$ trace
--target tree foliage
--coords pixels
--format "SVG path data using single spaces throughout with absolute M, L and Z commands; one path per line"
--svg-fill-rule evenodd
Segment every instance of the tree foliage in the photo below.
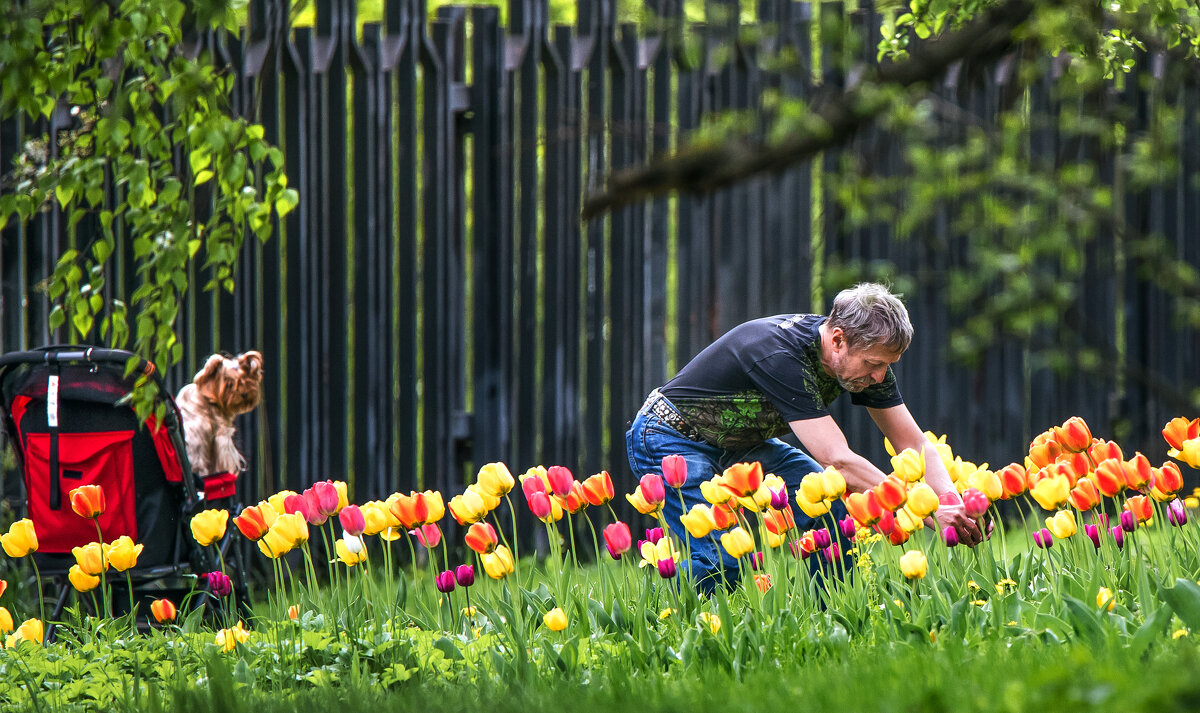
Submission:
M 265 142 L 263 127 L 233 115 L 228 101 L 235 77 L 201 56 L 185 52 L 184 27 L 198 32 L 233 25 L 234 17 L 225 0 L 34 0 L 0 9 L 0 119 L 24 114 L 27 127 L 64 109 L 73 119 L 71 128 L 27 140 L 12 172 L 5 174 L 0 203 L 0 228 L 11 220 L 27 221 L 56 204 L 66 217 L 70 242 L 46 283 L 52 306 L 49 326 L 66 330 L 67 340 L 126 347 L 164 367 L 180 361 L 183 351 L 175 327 L 192 260 L 200 262 L 212 277 L 205 288 L 232 291 L 239 250 L 248 232 L 265 241 L 272 233 L 272 215 L 282 216 L 298 203 L 297 192 L 288 188 L 281 151 Z M 127 300 L 109 285 L 114 251 L 132 245 L 137 286 Z M 99 230 L 76 231 L 85 216 L 97 221 Z M 148 406 L 155 395 L 147 389 L 138 403 Z

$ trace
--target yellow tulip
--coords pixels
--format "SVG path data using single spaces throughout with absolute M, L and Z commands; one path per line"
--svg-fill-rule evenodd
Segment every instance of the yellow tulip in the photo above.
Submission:
M 832 500 L 840 497 L 845 493 L 847 486 L 845 479 L 839 471 L 832 467 L 827 467 L 821 474 L 821 480 L 824 490 L 824 495 L 827 500 Z
M 769 506 L 771 502 L 771 490 L 763 483 L 755 492 L 748 496 L 735 498 L 739 505 L 753 512 L 760 512 Z
M 507 546 L 499 544 L 493 552 L 481 556 L 482 565 L 486 574 L 490 577 L 497 580 L 502 579 L 514 571 L 514 564 L 512 556 Z
M 671 559 L 677 562 L 680 560 L 680 554 L 673 549 L 670 538 L 664 536 L 656 543 L 652 543 L 648 541 L 643 541 L 640 548 L 640 552 L 642 559 L 639 563 L 639 567 L 646 567 L 644 566 L 656 567 L 658 562 L 667 559 Z
M 515 480 L 508 468 L 503 462 L 495 462 L 487 464 L 480 468 L 477 478 L 477 482 L 481 489 L 497 497 L 503 496 L 509 493 L 515 486 Z
M 275 513 L 280 514 L 286 513 L 286 509 L 284 506 L 285 499 L 289 496 L 298 494 L 290 490 L 282 490 L 269 497 L 267 501 Z
M 367 550 L 362 545 L 360 540 L 354 548 L 347 543 L 346 538 L 339 538 L 335 544 L 335 551 L 338 558 L 346 565 L 351 567 L 367 560 Z
M 109 546 L 107 555 L 109 564 L 112 568 L 122 572 L 136 566 L 137 560 L 144 548 L 142 543 L 135 544 L 132 539 L 127 536 L 121 536 Z
M 68 575 L 68 579 L 73 587 L 81 593 L 90 591 L 100 585 L 101 581 L 99 577 L 88 574 L 82 570 L 78 564 L 70 566 Z
M 1098 608 L 1103 610 L 1110 611 L 1115 607 L 1115 597 L 1112 591 L 1106 587 L 1099 587 L 1096 599 L 1096 603 Z
M 906 505 L 906 506 L 895 512 L 895 527 L 905 533 L 910 534 L 924 528 L 923 518 L 919 517 Z
M 1065 539 L 1074 535 L 1077 531 L 1077 527 L 1073 512 L 1069 510 L 1063 510 L 1055 513 L 1054 516 L 1045 519 L 1046 526 L 1057 539 Z
M 1071 487 L 1069 479 L 1064 475 L 1056 475 L 1043 478 L 1032 487 L 1029 492 L 1038 504 L 1045 510 L 1055 510 L 1068 502 Z
M 460 525 L 468 525 L 482 520 L 489 512 L 484 501 L 479 492 L 469 488 L 463 494 L 454 496 L 448 504 L 448 508 Z
M 243 628 L 243 624 L 240 620 L 234 627 L 220 630 L 216 635 L 215 640 L 216 645 L 226 652 L 231 651 L 240 643 L 244 643 L 249 638 L 249 632 Z
M 560 607 L 555 607 L 546 613 L 543 618 L 544 625 L 551 630 L 557 632 L 564 630 L 567 626 L 568 622 L 565 612 Z
M 729 501 L 733 498 L 733 494 L 724 485 L 723 476 L 717 475 L 707 481 L 701 481 L 700 486 L 701 494 L 710 504 L 717 505 L 723 504 Z
M 717 634 L 721 627 L 721 620 L 718 615 L 707 612 L 701 612 L 699 615 L 699 620 L 702 625 L 709 629 L 712 634 Z
M 4 607 L 0 607 L 0 634 L 7 634 L 13 631 L 14 627 L 14 623 L 10 612 Z
M 914 449 L 908 448 L 891 458 L 891 463 L 895 474 L 907 482 L 912 483 L 919 481 L 924 477 L 925 465 L 923 452 L 919 452 Z
M 811 518 L 816 518 L 830 511 L 830 503 L 825 500 L 810 501 L 804 497 L 803 489 L 795 491 L 796 503 L 805 514 Z
M 44 637 L 44 628 L 43 624 L 40 620 L 31 618 L 25 621 L 11 634 L 6 639 L 5 644 L 5 648 L 11 648 L 22 641 L 27 641 L 38 644 L 42 644 Z
M 89 575 L 97 576 L 108 569 L 108 554 L 110 545 L 92 542 L 82 547 L 75 547 L 72 551 L 81 570 Z
M 388 508 L 386 504 L 378 500 L 365 503 L 360 507 L 364 517 L 365 526 L 363 534 L 368 535 L 378 535 L 389 527 Z
M 928 485 L 924 483 L 917 483 L 908 491 L 907 508 L 916 518 L 922 519 L 934 513 L 939 508 L 939 501 L 936 492 Z
M 766 533 L 766 540 L 769 547 L 775 550 L 787 542 L 787 534 L 778 534 L 768 531 Z
M 193 538 L 202 546 L 208 546 L 223 537 L 226 531 L 229 514 L 227 510 L 209 509 L 196 514 L 191 520 L 190 525 Z
M 740 558 L 754 551 L 754 542 L 750 533 L 740 526 L 734 528 L 720 537 L 720 541 L 723 548 L 732 556 L 736 558 Z
M 974 487 L 984 493 L 990 501 L 994 502 L 1000 499 L 1004 493 L 1003 486 L 998 476 L 994 471 L 990 470 L 985 467 L 981 467 L 969 476 L 970 487 Z
M 685 527 L 690 535 L 695 538 L 707 537 L 716 527 L 711 506 L 697 503 L 689 511 L 680 517 L 680 521 Z
M 260 551 L 272 558 L 277 558 L 287 553 L 307 540 L 309 535 L 308 524 L 302 514 L 297 513 L 279 515 L 267 533 L 259 542 Z
M 910 550 L 900 557 L 899 563 L 902 574 L 909 579 L 919 579 L 924 577 L 927 572 L 927 559 L 923 552 L 916 550 Z
M 663 506 L 662 502 L 652 504 L 645 499 L 640 488 L 636 488 L 633 492 L 626 495 L 627 500 L 641 513 L 647 515 L 653 515 L 659 511 Z M 552 503 L 557 504 L 557 500 L 550 498 Z
M 428 514 L 423 524 L 430 524 L 438 522 L 444 517 L 445 511 L 445 505 L 441 491 L 428 490 L 423 493 L 428 510 Z M 489 493 L 484 499 L 486 505 L 490 505 L 488 508 L 489 512 L 499 505 L 499 498 Z M 494 499 L 494 504 L 489 503 Z
M 0 535 L 0 545 L 8 556 L 15 558 L 24 557 L 38 549 L 38 541 L 33 523 L 30 519 L 26 518 L 12 523 L 7 533 Z
M 820 472 L 813 472 L 805 475 L 801 481 L 800 487 L 795 494 L 798 502 L 806 501 L 811 504 L 818 504 L 827 499 L 824 484 Z

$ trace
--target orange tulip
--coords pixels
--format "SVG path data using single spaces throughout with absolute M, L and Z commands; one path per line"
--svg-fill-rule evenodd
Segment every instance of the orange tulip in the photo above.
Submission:
M 1053 431 L 1048 431 L 1041 434 L 1032 441 L 1029 450 L 1029 459 L 1039 468 L 1043 468 L 1054 462 L 1057 457 L 1063 452 L 1063 448 L 1054 438 Z
M 873 488 L 880 505 L 887 510 L 895 511 L 904 505 L 907 499 L 906 485 L 904 480 L 894 475 L 890 475 Z
M 487 554 L 493 552 L 499 543 L 497 533 L 491 524 L 484 522 L 478 522 L 471 525 L 465 536 L 465 541 L 469 548 L 480 554 Z
M 1073 487 L 1080 477 L 1087 474 L 1087 469 L 1081 472 L 1077 471 L 1071 459 L 1060 459 L 1049 465 L 1045 470 L 1050 477 L 1057 476 L 1065 477 L 1072 487 Z
M 757 588 L 764 594 L 772 587 L 772 581 L 770 575 L 766 573 L 759 573 L 754 575 L 754 581 Z
M 1084 451 L 1092 445 L 1092 436 L 1089 428 L 1083 419 L 1077 416 L 1072 416 L 1060 426 L 1054 428 L 1056 439 L 1065 450 L 1075 453 Z
M 1127 485 L 1121 460 L 1110 458 L 1099 463 L 1095 469 L 1094 478 L 1099 491 L 1106 496 L 1113 497 L 1124 491 Z
M 1027 488 L 1027 474 L 1025 468 L 1021 465 L 1013 462 L 996 473 L 1001 483 L 1002 491 L 1001 498 L 1006 500 L 1021 495 Z
M 234 518 L 234 523 L 240 532 L 247 538 L 256 542 L 267 534 L 271 523 L 274 519 L 274 512 L 270 513 L 270 518 L 264 509 L 271 506 L 266 503 L 261 503 L 257 506 L 248 506 L 243 509 L 240 515 Z
M 894 527 L 888 535 L 888 538 L 891 544 L 895 546 L 899 546 L 904 544 L 909 540 L 911 533 L 899 527 Z
M 1200 418 L 1189 420 L 1182 417 L 1176 417 L 1167 423 L 1162 430 L 1162 434 L 1170 446 L 1177 451 L 1182 450 L 1184 442 L 1193 439 L 1200 437 Z
M 1069 464 L 1073 471 L 1077 476 L 1082 477 L 1090 473 L 1093 469 L 1093 464 L 1086 451 L 1080 452 L 1062 453 L 1055 462 L 1063 462 Z
M 428 504 L 423 493 L 414 492 L 407 495 L 402 495 L 390 505 L 392 512 L 397 518 L 402 528 L 409 530 L 424 524 L 429 512 Z
M 776 535 L 780 535 L 796 527 L 793 514 L 791 508 L 786 507 L 781 510 L 771 509 L 766 510 L 763 515 L 765 525 L 768 531 Z
M 1071 491 L 1070 496 L 1070 501 L 1075 507 L 1081 511 L 1086 511 L 1094 507 L 1099 504 L 1100 494 L 1095 483 L 1090 479 L 1085 477 L 1079 479 L 1075 486 Z
M 1178 466 L 1172 462 L 1167 462 L 1160 468 L 1154 469 L 1153 490 L 1157 492 L 1155 498 L 1163 502 L 1171 500 L 1183 487 L 1183 478 Z
M 576 514 L 583 510 L 589 503 L 585 496 L 582 483 L 573 479 L 570 483 L 569 490 L 565 496 L 559 498 L 560 503 L 571 515 Z
M 763 475 L 761 464 L 757 461 L 750 463 L 739 463 L 731 466 L 724 471 L 722 478 L 722 485 L 737 497 L 748 497 L 753 495 L 759 488 L 762 483 Z
M 1153 514 L 1153 506 L 1151 501 L 1144 496 L 1139 495 L 1128 498 L 1124 504 L 1124 509 L 1134 514 L 1139 523 L 1144 523 L 1152 518 Z
M 98 485 L 84 485 L 70 491 L 69 496 L 72 508 L 80 516 L 86 518 L 96 518 L 105 511 L 105 498 L 103 488 Z
M 1098 464 L 1110 458 L 1115 458 L 1119 460 L 1124 460 L 1121 448 L 1116 443 L 1100 439 L 1096 441 L 1088 451 L 1094 463 Z
M 1123 468 L 1125 480 L 1129 487 L 1138 490 L 1143 488 L 1153 480 L 1153 470 L 1147 458 L 1138 451 L 1134 457 L 1123 463 Z
M 177 607 L 168 599 L 162 598 L 151 603 L 151 612 L 157 622 L 161 624 L 173 622 L 177 615 Z
M 602 471 L 589 477 L 582 482 L 582 489 L 583 495 L 587 502 L 594 506 L 601 506 L 614 499 L 615 493 L 610 474 L 606 471 Z
M 880 521 L 884 514 L 884 510 L 877 497 L 875 491 L 870 490 L 863 493 L 851 493 L 846 496 L 845 501 L 846 507 L 849 513 L 860 526 L 869 527 Z
M 712 513 L 716 530 L 727 530 L 737 523 L 737 516 L 735 511 L 727 504 L 721 504 L 712 506 Z

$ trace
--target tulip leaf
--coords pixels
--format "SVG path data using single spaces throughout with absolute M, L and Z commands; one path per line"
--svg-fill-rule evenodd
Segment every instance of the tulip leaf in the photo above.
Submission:
M 953 604 L 951 608 L 948 632 L 951 637 L 956 640 L 964 638 L 966 630 L 966 615 L 970 605 L 967 598 L 964 597 Z
M 619 598 L 614 598 L 611 617 L 614 624 L 618 630 L 628 630 L 628 622 L 625 616 L 625 612 L 624 607 Z
M 1134 658 L 1140 658 L 1154 640 L 1164 633 L 1170 621 L 1173 612 L 1172 607 L 1160 607 L 1140 626 L 1131 639 L 1129 645 L 1130 654 Z
M 617 625 L 605 610 L 603 604 L 595 600 L 588 598 L 587 605 L 590 616 L 596 626 L 610 632 L 618 631 Z
M 1161 597 L 1190 630 L 1200 630 L 1200 586 L 1190 580 L 1179 578 L 1171 588 L 1164 587 L 1160 593 Z
M 462 653 L 458 647 L 449 639 L 445 637 L 441 637 L 434 642 L 432 646 L 443 653 L 448 660 L 456 661 L 464 658 Z
M 1105 639 L 1105 633 L 1098 614 L 1093 607 L 1089 607 L 1079 600 L 1064 594 L 1062 598 L 1065 606 L 1070 615 L 1070 622 L 1080 637 L 1094 644 L 1103 643 Z

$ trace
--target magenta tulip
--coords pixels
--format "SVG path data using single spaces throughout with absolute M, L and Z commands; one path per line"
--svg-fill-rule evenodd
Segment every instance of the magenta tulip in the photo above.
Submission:
M 446 570 L 435 576 L 435 585 L 440 592 L 445 593 L 451 593 L 455 588 L 456 585 L 455 574 L 452 570 Z
M 1100 547 L 1100 527 L 1096 524 L 1089 523 L 1084 525 L 1084 531 L 1087 536 L 1092 542 L 1097 551 Z
M 820 528 L 813 531 L 814 543 L 817 549 L 823 549 L 827 548 L 831 545 L 832 541 L 830 533 L 827 528 Z
M 1033 533 L 1033 538 L 1036 545 L 1041 548 L 1050 548 L 1053 544 L 1053 536 L 1047 528 L 1043 528 Z
M 1118 548 L 1123 548 L 1125 537 L 1125 530 L 1120 526 L 1114 526 L 1108 529 Z
M 960 543 L 957 531 L 953 526 L 946 526 L 942 531 L 942 537 L 947 547 L 953 547 Z
M 673 558 L 665 558 L 657 561 L 657 566 L 660 577 L 667 579 L 674 578 L 677 573 L 677 569 L 676 564 Z
M 1178 526 L 1182 526 L 1187 523 L 1188 518 L 1186 509 L 1180 500 L 1176 497 L 1168 506 L 1168 520 L 1171 525 Z
M 1124 510 L 1120 515 L 1120 527 L 1126 532 L 1131 533 L 1135 531 L 1137 526 L 1137 519 L 1135 514 L 1128 510 Z
M 470 564 L 463 564 L 455 567 L 454 572 L 454 578 L 458 585 L 466 588 L 472 586 L 475 580 L 475 573 L 474 566 Z

